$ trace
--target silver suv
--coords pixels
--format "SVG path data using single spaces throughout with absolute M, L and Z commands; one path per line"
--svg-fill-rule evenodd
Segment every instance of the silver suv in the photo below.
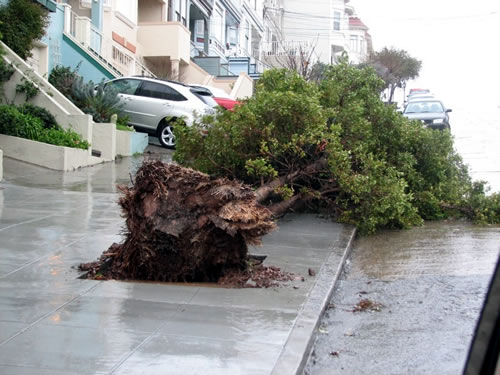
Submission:
M 111 85 L 118 93 L 122 105 L 121 114 L 129 117 L 129 124 L 140 130 L 157 136 L 161 146 L 168 148 L 175 149 L 175 137 L 173 131 L 173 124 L 181 118 L 185 125 L 191 126 L 196 116 L 215 113 L 214 109 L 217 105 L 213 98 L 205 92 L 177 82 L 153 78 L 137 76 L 119 78 L 108 82 L 105 85 Z

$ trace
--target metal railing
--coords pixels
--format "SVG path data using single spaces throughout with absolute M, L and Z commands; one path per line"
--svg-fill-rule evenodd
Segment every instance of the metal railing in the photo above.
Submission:
M 262 51 L 263 55 L 272 56 L 294 56 L 298 55 L 302 53 L 308 53 L 312 47 L 312 43 L 307 41 L 275 41 L 273 42 L 263 43 L 262 47 Z
M 70 7 L 65 7 L 65 13 L 64 32 L 69 35 L 85 49 L 90 54 L 115 73 L 120 76 L 137 75 L 143 75 L 155 77 L 156 76 L 134 56 L 129 53 L 128 50 L 115 41 L 106 37 L 97 29 L 91 24 L 91 20 L 87 17 L 82 17 L 72 11 Z

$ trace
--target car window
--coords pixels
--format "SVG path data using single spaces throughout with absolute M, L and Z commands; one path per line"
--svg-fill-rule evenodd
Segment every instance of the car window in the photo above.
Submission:
M 436 113 L 440 113 L 444 111 L 442 106 L 440 102 L 409 102 L 404 112 L 405 113 L 428 113 L 432 112 Z
M 410 102 L 407 106 L 405 110 L 405 113 L 420 113 L 421 111 L 421 107 L 419 103 L 412 103 Z
M 430 107 L 431 112 L 439 113 L 444 111 L 440 103 L 434 102 L 436 103 L 432 103 Z
M 185 97 L 174 89 L 166 85 L 161 84 L 153 82 L 144 81 L 137 95 L 160 99 L 176 101 L 183 101 L 187 100 Z
M 118 91 L 118 93 L 132 95 L 134 95 L 141 82 L 140 80 L 128 79 L 121 79 L 119 80 L 113 81 L 109 83 L 112 87 Z
M 212 94 L 207 90 L 203 90 L 198 88 L 194 88 L 190 90 L 193 94 L 205 104 L 213 108 L 217 107 L 218 105 L 216 101 L 214 100 Z

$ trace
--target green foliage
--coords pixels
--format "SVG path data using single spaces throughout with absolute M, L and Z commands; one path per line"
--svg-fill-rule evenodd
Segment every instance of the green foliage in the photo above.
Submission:
M 72 99 L 77 106 L 85 113 L 92 115 L 94 121 L 98 123 L 110 122 L 111 116 L 119 112 L 122 106 L 118 95 L 118 91 L 110 85 L 106 85 L 102 82 L 96 86 L 92 81 L 84 84 L 82 76 L 73 83 Z
M 49 21 L 48 11 L 34 1 L 28 0 L 10 0 L 6 5 L 0 6 L 0 18 L 2 21 L 0 24 L 0 32 L 3 36 L 3 42 L 7 45 L 22 58 L 25 59 L 31 56 L 31 51 L 34 46 L 34 42 L 40 39 L 44 36 L 46 27 Z
M 38 94 L 39 90 L 39 89 L 32 81 L 28 80 L 24 77 L 22 79 L 22 83 L 16 85 L 16 93 L 24 93 L 26 96 L 26 101 L 28 101 L 33 98 Z
M 345 62 L 323 69 L 320 84 L 308 83 L 297 74 L 286 70 L 268 70 L 258 82 L 255 95 L 233 111 L 225 111 L 213 117 L 207 117 L 189 127 L 176 127 L 177 149 L 173 159 L 182 164 L 216 176 L 226 176 L 242 180 L 257 187 L 279 177 L 299 176 L 275 188 L 272 202 L 288 199 L 299 193 L 311 209 L 325 211 L 343 222 L 355 224 L 361 233 L 371 233 L 381 228 L 406 228 L 420 224 L 423 220 L 440 219 L 459 214 L 480 222 L 499 222 L 500 207 L 498 195 L 486 196 L 482 185 L 473 184 L 467 169 L 453 147 L 453 139 L 449 131 L 437 131 L 425 128 L 421 124 L 407 120 L 391 106 L 385 105 L 378 95 L 385 84 L 371 67 L 357 68 Z M 322 165 L 320 169 L 310 169 L 316 165 Z
M 487 195 L 488 190 L 486 187 L 486 182 L 482 181 L 478 181 L 467 187 L 468 191 L 462 202 L 459 202 L 459 207 L 465 207 L 465 211 L 466 215 L 477 223 L 484 224 L 490 223 L 499 224 L 500 222 L 500 194 L 498 193 Z
M 125 115 L 126 116 L 118 116 L 116 123 L 116 129 L 118 130 L 135 132 L 135 129 L 131 126 L 128 125 L 129 119 L 129 117 Z
M 70 99 L 72 95 L 72 90 L 74 83 L 79 77 L 78 72 L 80 65 L 80 63 L 74 70 L 69 67 L 65 67 L 60 65 L 55 66 L 49 75 L 48 81 L 60 92 L 65 96 Z
M 49 129 L 53 128 L 58 129 L 60 128 L 56 121 L 55 117 L 49 112 L 44 108 L 28 103 L 26 103 L 19 107 L 18 106 L 18 111 L 26 115 L 28 114 L 41 120 L 44 128 Z
M 29 113 L 22 113 L 15 106 L 0 105 L 0 133 L 55 145 L 84 149 L 88 149 L 90 146 L 87 141 L 83 140 L 80 135 L 69 129 L 65 130 L 55 127 L 45 128 L 43 122 L 40 118 L 36 117 Z
M 79 77 L 73 84 L 72 99 L 77 106 L 85 113 L 92 115 L 94 121 L 98 123 L 110 122 L 111 116 L 119 111 L 121 107 L 120 100 L 118 96 L 118 92 L 110 85 L 106 85 L 102 82 L 96 86 L 92 81 L 84 83 L 83 78 Z
M 94 121 L 98 123 L 105 123 L 111 121 L 111 115 L 119 113 L 122 106 L 119 99 L 117 90 L 110 85 L 105 85 L 104 81 L 96 85 L 91 81 L 85 83 L 82 77 L 78 75 L 79 65 L 74 70 L 68 67 L 56 66 L 49 76 L 49 82 L 65 96 L 69 99 L 86 114 L 92 115 Z M 120 124 L 125 125 L 128 120 L 119 118 Z
M 319 92 L 314 84 L 307 83 L 296 73 L 285 70 L 265 72 L 262 79 L 258 82 L 255 96 L 249 99 L 234 112 L 228 111 L 220 112 L 217 117 L 207 117 L 201 122 L 191 127 L 175 127 L 174 132 L 180 141 L 177 145 L 176 160 L 197 169 L 216 175 L 228 175 L 251 183 L 255 181 L 267 181 L 275 177 L 285 168 L 289 160 L 295 160 L 298 165 L 308 163 L 307 154 L 303 149 L 312 148 L 321 142 L 326 126 L 326 118 L 319 102 Z
M 14 66 L 11 64 L 13 63 L 9 64 L 1 57 L 1 52 L 0 55 L 0 85 L 10 80 L 11 76 L 14 74 L 15 70 Z
M 15 69 L 12 63 L 8 64 L 3 58 L 4 52 L 1 45 L 0 46 L 0 95 L 3 95 L 3 87 L 4 83 L 10 80 L 15 71 Z M 2 39 L 2 35 L 0 31 L 0 40 Z M 0 27 L 2 23 L 3 22 L 0 22 Z

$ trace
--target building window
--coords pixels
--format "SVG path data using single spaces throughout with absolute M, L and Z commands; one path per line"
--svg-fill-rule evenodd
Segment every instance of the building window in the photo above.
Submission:
M 334 12 L 333 23 L 333 30 L 340 31 L 341 25 L 341 13 L 337 11 Z
M 223 12 L 222 8 L 218 5 L 217 5 L 214 10 L 213 17 L 211 32 L 211 36 L 218 40 L 219 42 L 223 43 Z
M 188 4 L 188 0 L 183 0 L 182 18 L 182 22 L 184 26 L 187 26 L 187 20 Z
M 175 0 L 175 4 L 174 9 L 175 15 L 174 17 L 175 21 L 180 22 L 181 22 L 181 0 Z
M 244 47 L 247 53 L 248 53 L 250 45 L 250 25 L 248 21 L 246 20 L 245 19 L 244 36 Z
M 351 35 L 350 38 L 350 47 L 351 51 L 357 52 L 359 51 L 358 44 L 358 36 L 354 35 Z
M 227 35 L 227 44 L 228 42 L 230 46 L 236 46 L 238 37 L 237 28 L 234 26 L 228 26 L 226 31 Z
M 187 26 L 187 11 L 188 9 L 187 0 L 173 0 L 174 2 L 173 17 L 173 21 L 176 21 L 181 23 L 185 26 Z M 169 2 L 169 9 L 171 6 L 171 2 Z

